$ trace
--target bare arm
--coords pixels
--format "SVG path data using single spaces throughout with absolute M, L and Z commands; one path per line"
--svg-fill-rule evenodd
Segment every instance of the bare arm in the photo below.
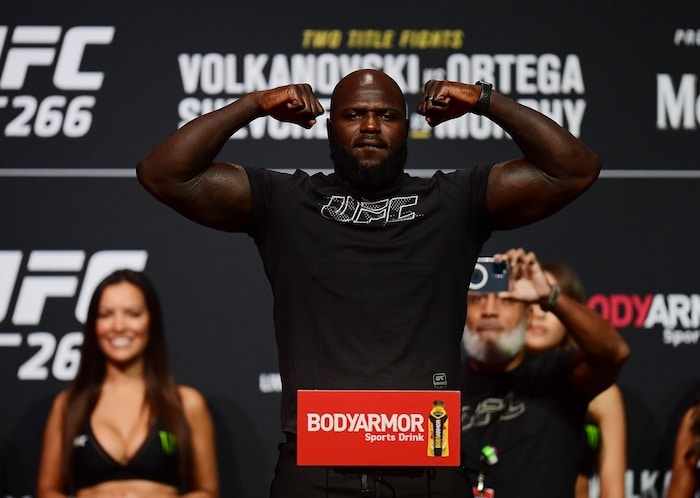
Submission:
M 630 354 L 629 348 L 618 332 L 600 314 L 562 293 L 556 301 L 552 311 L 560 320 L 579 346 L 573 356 L 570 382 L 573 389 L 592 397 L 600 393 L 614 383 L 622 366 Z M 526 253 L 523 249 L 513 249 L 504 254 L 494 255 L 500 259 L 506 259 L 510 261 L 514 282 L 513 291 L 502 293 L 507 296 L 530 303 L 547 303 L 553 291 L 533 252 Z
M 231 136 L 237 131 L 255 119 L 267 115 L 279 120 L 294 123 L 309 129 L 324 111 L 309 85 L 299 84 L 246 94 L 236 101 L 222 108 L 199 117 L 185 125 L 163 141 L 139 161 L 136 170 L 138 179 L 145 188 L 158 199 L 190 219 L 207 226 L 228 231 L 238 231 L 244 229 L 251 206 L 250 187 L 246 173 L 240 165 L 215 161 L 216 157 Z
M 594 398 L 589 404 L 589 413 L 601 430 L 601 446 L 598 463 L 598 471 L 600 478 L 600 498 L 625 498 L 625 474 L 627 467 L 626 427 L 625 413 L 623 397 L 618 386 L 614 384 Z
M 489 107 L 485 115 L 509 134 L 524 156 L 496 164 L 489 177 L 487 196 L 488 205 L 497 229 L 515 228 L 541 219 L 554 213 L 579 196 L 597 179 L 601 165 L 600 159 L 592 150 L 568 131 L 546 116 L 493 90 Z M 452 82 L 431 80 L 426 85 L 424 96 L 418 108 L 419 113 L 425 115 L 428 123 L 433 126 L 471 111 L 478 101 L 482 86 Z
M 594 396 L 605 390 L 615 382 L 620 370 L 630 354 L 629 347 L 614 327 L 597 312 L 567 296 L 562 293 L 552 311 L 557 316 L 577 343 L 578 348 L 574 354 L 571 382 L 573 388 L 581 392 Z
M 698 459 L 686 459 L 685 454 L 692 444 L 692 436 L 691 427 L 694 417 L 697 415 L 694 407 L 685 412 L 677 431 L 673 460 L 671 477 L 667 494 L 667 498 L 692 498 L 698 485 L 695 470 L 695 465 Z
M 66 392 L 62 392 L 55 399 L 46 422 L 37 485 L 37 498 L 66 498 L 64 491 L 65 484 L 63 479 L 62 468 L 63 457 L 62 453 L 63 423 L 67 397 Z
M 179 389 L 188 425 L 190 430 L 192 450 L 191 461 L 192 491 L 183 496 L 190 498 L 217 498 L 219 491 L 219 483 L 213 422 L 204 397 L 196 390 L 190 387 L 180 386 Z

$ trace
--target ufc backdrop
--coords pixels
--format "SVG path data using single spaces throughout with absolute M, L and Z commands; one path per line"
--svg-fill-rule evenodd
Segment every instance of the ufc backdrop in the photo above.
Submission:
M 210 404 L 216 426 L 222 497 L 266 497 L 282 435 L 279 425 L 280 384 L 271 315 L 271 293 L 253 243 L 245 234 L 229 234 L 198 226 L 156 201 L 136 182 L 134 168 L 139 158 L 181 125 L 248 92 L 295 82 L 309 82 L 327 109 L 333 85 L 348 71 L 365 67 L 381 68 L 393 76 L 407 93 L 410 115 L 409 170 L 417 176 L 511 158 L 520 154 L 507 135 L 485 118 L 469 115 L 430 129 L 414 111 L 426 80 L 492 81 L 497 90 L 548 114 L 590 145 L 603 158 L 604 168 L 598 183 L 571 205 L 539 224 L 493 235 L 483 255 L 518 246 L 537 252 L 541 260 L 564 260 L 581 273 L 593 306 L 621 331 L 633 353 L 618 379 L 626 402 L 628 429 L 627 497 L 663 496 L 679 416 L 700 389 L 700 363 L 697 358 L 700 323 L 697 258 L 700 170 L 700 3 L 692 1 L 666 3 L 661 9 L 630 2 L 583 7 L 558 2 L 460 1 L 346 3 L 201 1 L 197 2 L 44 2 L 30 0 L 0 5 L 0 412 L 0 496 L 34 497 L 43 426 L 52 399 L 75 375 L 88 299 L 96 283 L 115 267 L 143 268 L 158 287 L 164 309 L 170 354 L 177 381 L 200 389 Z M 324 120 L 309 131 L 263 118 L 242 129 L 224 148 L 220 159 L 282 170 L 330 170 Z

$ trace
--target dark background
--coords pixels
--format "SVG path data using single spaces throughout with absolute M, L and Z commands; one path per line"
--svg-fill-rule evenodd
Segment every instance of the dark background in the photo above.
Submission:
M 47 2 L 31 1 L 0 4 L 0 297 L 0 374 L 0 496 L 33 496 L 44 420 L 53 396 L 68 383 L 51 369 L 71 358 L 60 346 L 67 333 L 82 329 L 75 310 L 91 258 L 102 251 L 147 251 L 146 271 L 160 289 L 172 359 L 177 381 L 197 387 L 207 397 L 216 422 L 222 496 L 266 497 L 279 439 L 279 392 L 263 380 L 276 376 L 277 364 L 271 316 L 271 295 L 253 244 L 246 235 L 219 232 L 196 225 L 154 200 L 135 180 L 134 167 L 138 159 L 179 125 L 178 105 L 185 97 L 235 99 L 238 94 L 185 93 L 178 63 L 179 54 L 234 54 L 240 81 L 245 55 L 415 54 L 422 68 L 442 67 L 452 54 L 495 54 L 577 56 L 585 89 L 581 94 L 509 93 L 514 98 L 586 100 L 580 137 L 603 157 L 604 169 L 599 181 L 578 200 L 547 220 L 525 228 L 496 234 L 487 244 L 484 255 L 517 246 L 536 251 L 541 260 L 557 259 L 568 262 L 580 273 L 590 296 L 598 298 L 656 296 L 670 320 L 666 325 L 621 320 L 619 328 L 633 352 L 619 379 L 628 414 L 628 496 L 661 496 L 679 415 L 699 389 L 698 341 L 676 346 L 664 342 L 666 328 L 690 335 L 700 330 L 700 297 L 697 292 L 699 147 L 700 3 L 673 2 L 652 8 L 629 2 L 596 6 L 559 2 L 498 2 L 446 1 L 357 4 L 306 2 Z M 77 26 L 114 26 L 112 43 L 87 46 L 79 70 L 103 72 L 100 88 L 81 90 L 58 88 L 53 79 L 56 62 L 29 68 L 21 88 L 3 88 L 2 77 L 11 50 L 23 47 L 52 47 L 60 52 L 66 31 Z M 418 175 L 510 158 L 519 153 L 507 138 L 441 139 L 436 136 L 410 141 L 408 168 Z M 458 30 L 464 34 L 460 47 L 432 49 L 374 48 L 330 47 L 315 49 L 301 46 L 304 29 L 348 31 L 352 29 L 397 30 Z M 328 147 L 322 138 L 276 140 L 266 136 L 230 141 L 221 158 L 259 167 L 329 169 Z M 25 137 L 10 136 L 7 126 L 21 115 L 23 96 L 40 103 L 57 94 L 70 100 L 87 95 L 95 99 L 89 131 L 80 137 L 38 135 L 35 112 L 27 118 L 31 128 Z M 76 295 L 48 298 L 37 324 L 22 325 L 12 319 L 23 282 L 40 275 L 56 278 L 73 275 L 78 281 Z M 681 80 L 689 82 L 692 105 L 686 125 L 659 127 L 659 75 L 668 75 L 677 91 Z M 83 251 L 86 261 L 76 270 L 39 270 L 30 265 L 30 254 L 39 251 Z M 17 26 L 60 26 L 61 38 L 54 44 L 23 44 L 11 39 Z M 31 360 L 48 369 L 45 379 L 23 380 L 18 372 Z M 668 314 L 676 302 L 689 303 L 687 323 Z M 29 340 L 41 331 L 54 338 L 57 344 L 43 347 Z M 677 44 L 676 30 L 687 30 L 694 35 Z M 12 253 L 21 257 L 16 268 L 1 257 Z M 409 110 L 414 110 L 419 94 L 408 92 Z M 503 74 L 495 74 L 495 88 L 504 87 Z M 3 337 L 20 338 L 8 346 Z

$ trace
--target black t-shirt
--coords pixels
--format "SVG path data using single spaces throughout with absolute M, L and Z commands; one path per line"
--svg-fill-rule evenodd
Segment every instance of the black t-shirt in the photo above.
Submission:
M 367 199 L 323 173 L 310 176 L 299 170 L 292 175 L 263 169 L 247 169 L 253 200 L 252 220 L 248 231 L 256 242 L 273 292 L 275 329 L 282 382 L 282 430 L 296 433 L 296 390 L 301 389 L 459 389 L 459 351 L 464 322 L 468 284 L 476 259 L 492 230 L 485 197 L 490 166 L 437 174 L 428 179 L 404 175 L 394 186 Z
M 473 371 L 466 361 L 463 365 L 464 381 L 462 392 L 462 444 L 463 460 L 472 481 L 476 484 L 479 471 L 484 473 L 484 487 L 493 489 L 497 498 L 554 498 L 573 497 L 576 477 L 579 471 L 581 456 L 581 438 L 589 397 L 572 391 L 568 383 L 568 363 L 573 351 L 556 351 L 534 356 L 526 356 L 522 365 L 510 372 L 493 374 Z M 487 445 L 497 448 L 498 462 L 489 466 L 481 457 L 482 448 Z

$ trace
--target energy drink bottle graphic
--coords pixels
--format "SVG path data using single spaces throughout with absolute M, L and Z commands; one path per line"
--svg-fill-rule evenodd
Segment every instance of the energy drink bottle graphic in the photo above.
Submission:
M 445 457 L 449 456 L 448 434 L 448 416 L 442 400 L 434 400 L 432 409 L 429 414 L 428 422 L 428 442 L 427 455 L 433 457 Z

